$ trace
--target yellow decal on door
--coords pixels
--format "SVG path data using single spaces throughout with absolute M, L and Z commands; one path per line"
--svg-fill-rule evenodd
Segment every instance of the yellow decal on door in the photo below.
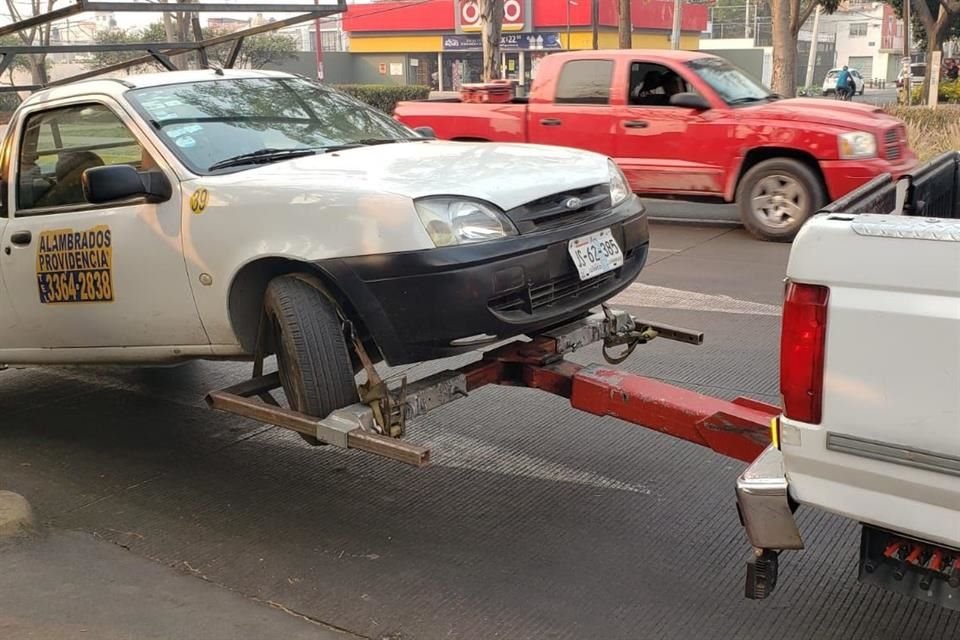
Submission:
M 60 229 L 41 232 L 37 251 L 36 272 L 41 304 L 96 302 L 112 302 L 114 298 L 112 278 L 112 240 L 110 228 L 106 225 L 99 225 L 87 230 Z
M 208 191 L 204 188 L 200 188 L 191 195 L 190 204 L 191 209 L 194 214 L 201 214 L 207 205 L 209 196 Z

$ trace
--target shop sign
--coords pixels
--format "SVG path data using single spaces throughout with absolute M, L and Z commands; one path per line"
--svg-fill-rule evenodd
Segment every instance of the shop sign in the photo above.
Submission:
M 459 0 L 454 3 L 457 13 L 457 23 L 463 32 L 481 32 L 480 7 L 480 0 Z M 525 25 L 525 15 L 528 11 L 528 0 L 503 0 L 503 12 L 502 31 L 508 32 L 515 31 L 522 31 Z
M 501 34 L 500 47 L 504 51 L 517 50 L 558 50 L 562 49 L 559 33 L 555 32 Z M 482 51 L 482 40 L 480 36 L 456 34 L 449 34 L 442 37 L 443 51 Z

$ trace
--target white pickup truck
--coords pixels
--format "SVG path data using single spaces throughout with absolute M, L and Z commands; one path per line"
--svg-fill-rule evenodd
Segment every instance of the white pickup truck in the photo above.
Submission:
M 649 242 L 646 213 L 616 165 L 603 155 L 558 147 L 444 142 L 427 138 L 342 93 L 302 78 L 275 72 L 210 69 L 86 81 L 36 92 L 15 111 L 0 149 L 0 274 L 0 364 L 112 363 L 152 365 L 192 359 L 249 359 L 276 352 L 281 382 L 292 409 L 318 417 L 357 401 L 356 370 L 382 358 L 393 365 L 462 353 L 496 341 L 569 322 L 630 285 L 645 264 Z
M 960 609 L 960 152 L 943 156 L 894 184 L 882 177 L 852 193 L 809 221 L 795 240 L 788 263 L 781 346 L 781 388 L 784 412 L 773 428 L 773 444 L 739 479 L 737 490 L 741 516 L 757 557 L 748 567 L 747 597 L 765 598 L 776 584 L 778 551 L 804 547 L 792 513 L 798 505 L 823 509 L 862 523 L 860 580 L 953 609 Z

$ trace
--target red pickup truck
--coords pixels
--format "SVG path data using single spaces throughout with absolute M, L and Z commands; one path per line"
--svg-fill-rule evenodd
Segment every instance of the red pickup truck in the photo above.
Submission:
M 753 234 L 767 240 L 790 241 L 807 218 L 822 206 L 885 172 L 897 177 L 914 169 L 917 157 L 908 149 L 904 124 L 875 106 L 822 99 L 781 99 L 722 58 L 696 52 L 674 51 L 608 50 L 552 54 L 541 61 L 528 98 L 513 98 L 504 103 L 470 103 L 455 99 L 402 102 L 397 105 L 394 118 L 411 127 L 430 126 L 439 138 L 452 140 L 518 142 L 570 146 L 602 153 L 616 160 L 637 193 L 655 197 L 674 197 L 693 200 L 717 199 L 738 204 L 742 221 Z

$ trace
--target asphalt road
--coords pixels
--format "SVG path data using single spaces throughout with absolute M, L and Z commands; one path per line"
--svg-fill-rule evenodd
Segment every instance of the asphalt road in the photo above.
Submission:
M 783 556 L 778 592 L 766 602 L 743 599 L 743 566 L 749 550 L 736 515 L 732 486 L 743 465 L 698 447 L 616 421 L 574 413 L 559 399 L 522 389 L 486 388 L 413 424 L 409 439 L 433 444 L 434 465 L 421 471 L 329 447 L 311 448 L 294 435 L 209 411 L 201 402 L 204 392 L 242 380 L 247 365 L 200 363 L 166 370 L 70 369 L 5 371 L 0 377 L 0 483 L 29 497 L 58 553 L 43 554 L 41 541 L 0 555 L 0 625 L 15 618 L 24 637 L 61 637 L 29 634 L 32 622 L 68 608 L 73 623 L 93 625 L 92 618 L 120 620 L 138 606 L 158 624 L 154 635 L 141 634 L 142 619 L 128 637 L 310 637 L 329 637 L 329 626 L 346 631 L 344 637 L 387 639 L 738 639 L 949 640 L 960 634 L 960 616 L 856 583 L 857 526 L 821 513 L 799 511 L 808 550 Z M 618 302 L 642 316 L 706 331 L 703 347 L 657 342 L 639 349 L 624 367 L 710 394 L 776 401 L 778 313 L 788 246 L 755 242 L 738 228 L 655 225 L 651 264 Z M 262 612 L 287 616 L 266 636 L 260 626 L 237 632 L 240 597 L 259 626 L 272 620 Z M 157 570 L 141 575 L 107 552 L 99 555 L 86 544 L 107 545 Z M 174 577 L 232 595 L 228 603 L 173 588 Z M 167 616 L 190 615 L 197 625 L 195 633 L 170 631 L 156 607 Z M 90 557 L 102 575 L 85 590 Z M 431 363 L 405 372 L 419 376 L 448 363 Z M 599 361 L 597 349 L 587 349 L 576 360 Z

